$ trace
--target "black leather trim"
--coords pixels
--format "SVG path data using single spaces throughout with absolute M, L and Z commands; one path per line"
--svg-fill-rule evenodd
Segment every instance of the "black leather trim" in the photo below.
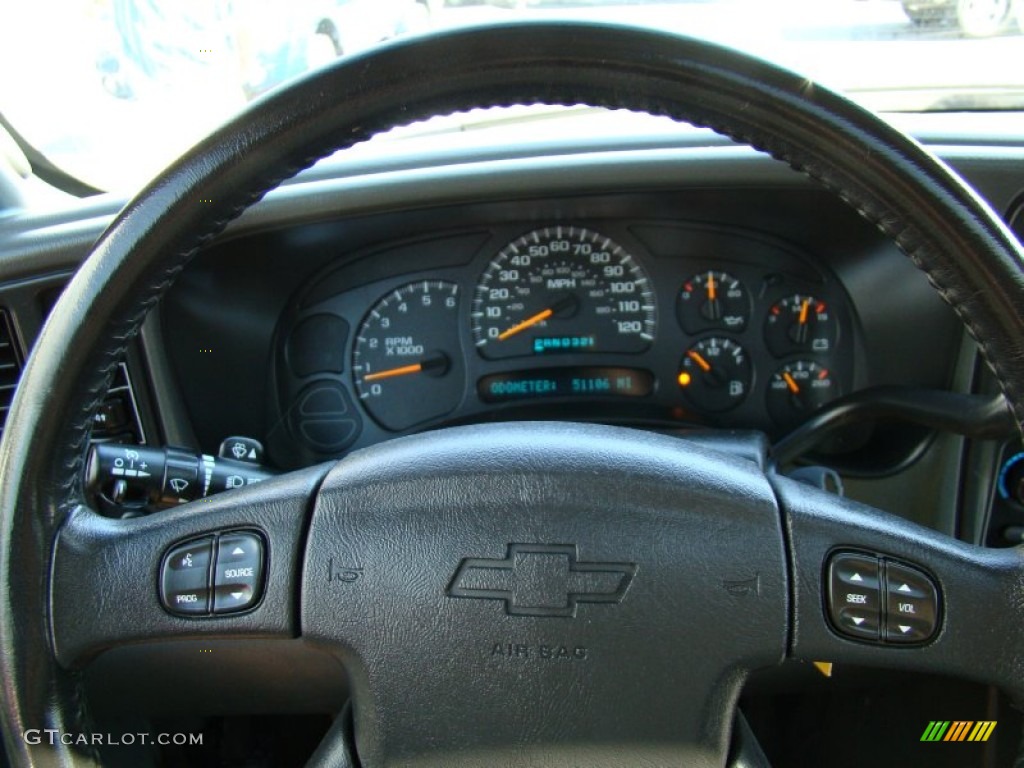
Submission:
M 959 314 L 994 370 L 1019 424 L 1024 423 L 1024 279 L 1020 246 L 987 205 L 941 163 L 912 140 L 842 98 L 808 80 L 752 58 L 699 41 L 609 26 L 541 23 L 463 30 L 394 45 L 337 64 L 261 101 L 185 155 L 130 202 L 105 233 L 53 312 L 28 366 L 0 450 L 0 510 L 3 568 L 0 577 L 0 661 L 6 700 L 4 728 L 8 736 L 52 718 L 73 723 L 80 719 L 65 691 L 67 678 L 42 651 L 48 644 L 48 552 L 59 525 L 80 500 L 80 476 L 91 414 L 99 403 L 116 364 L 146 314 L 198 250 L 270 188 L 331 151 L 354 144 L 383 129 L 435 114 L 482 106 L 527 103 L 581 103 L 647 111 L 705 125 L 765 150 L 830 187 L 901 246 Z M 15 755 L 24 762 L 47 764 L 73 759 L 65 750 L 43 753 L 14 745 Z

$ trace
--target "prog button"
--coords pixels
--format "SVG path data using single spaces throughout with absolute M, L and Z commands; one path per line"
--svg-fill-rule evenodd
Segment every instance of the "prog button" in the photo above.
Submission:
M 180 544 L 168 551 L 164 557 L 161 570 L 160 595 L 163 605 L 169 612 L 180 615 L 206 615 L 209 610 L 209 573 L 214 536 L 204 537 Z

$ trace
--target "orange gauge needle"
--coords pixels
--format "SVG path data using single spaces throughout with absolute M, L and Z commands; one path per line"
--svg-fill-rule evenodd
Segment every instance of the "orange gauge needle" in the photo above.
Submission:
M 806 299 L 802 302 L 799 318 L 799 324 L 804 325 L 807 321 L 810 299 Z
M 797 394 L 801 391 L 799 386 L 790 373 L 784 372 L 782 375 L 788 387 L 793 394 Z
M 707 361 L 700 353 L 693 350 L 687 351 L 687 356 L 694 360 L 705 373 L 709 372 L 711 370 L 711 366 Z
M 420 373 L 423 369 L 423 363 L 415 363 L 417 364 L 408 365 L 389 369 L 365 375 L 362 379 L 367 382 L 406 375 Z
M 524 320 L 500 333 L 497 338 L 500 342 L 545 320 L 551 317 L 554 313 L 554 309 L 548 308 Z
M 709 301 L 715 301 L 717 297 L 716 284 L 712 273 L 708 273 L 707 287 L 708 297 Z

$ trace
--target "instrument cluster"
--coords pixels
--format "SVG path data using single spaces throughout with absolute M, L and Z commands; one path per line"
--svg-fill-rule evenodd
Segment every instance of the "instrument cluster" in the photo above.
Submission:
M 440 234 L 423 241 L 386 245 L 341 265 L 335 275 L 318 276 L 316 289 L 305 292 L 282 320 L 278 358 L 279 406 L 296 441 L 314 455 L 334 455 L 396 435 L 451 423 L 504 418 L 584 418 L 609 422 L 761 429 L 777 436 L 796 426 L 822 405 L 851 390 L 854 370 L 854 320 L 844 289 L 819 261 L 779 240 L 752 232 L 673 223 L 600 221 L 495 227 L 489 232 Z

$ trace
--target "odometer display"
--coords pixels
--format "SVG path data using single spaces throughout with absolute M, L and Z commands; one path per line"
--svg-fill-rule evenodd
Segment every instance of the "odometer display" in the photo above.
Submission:
M 472 329 L 475 343 L 483 358 L 496 359 L 524 356 L 545 356 L 572 353 L 638 353 L 646 350 L 654 338 L 657 319 L 655 299 L 646 273 L 627 251 L 607 237 L 584 228 L 556 226 L 535 230 L 507 245 L 490 263 L 477 286 L 472 308 Z
M 484 402 L 493 403 L 520 400 L 556 397 L 647 397 L 653 390 L 653 378 L 650 372 L 641 369 L 610 367 L 569 367 L 519 371 L 489 375 L 480 379 L 477 386 L 479 396 Z

